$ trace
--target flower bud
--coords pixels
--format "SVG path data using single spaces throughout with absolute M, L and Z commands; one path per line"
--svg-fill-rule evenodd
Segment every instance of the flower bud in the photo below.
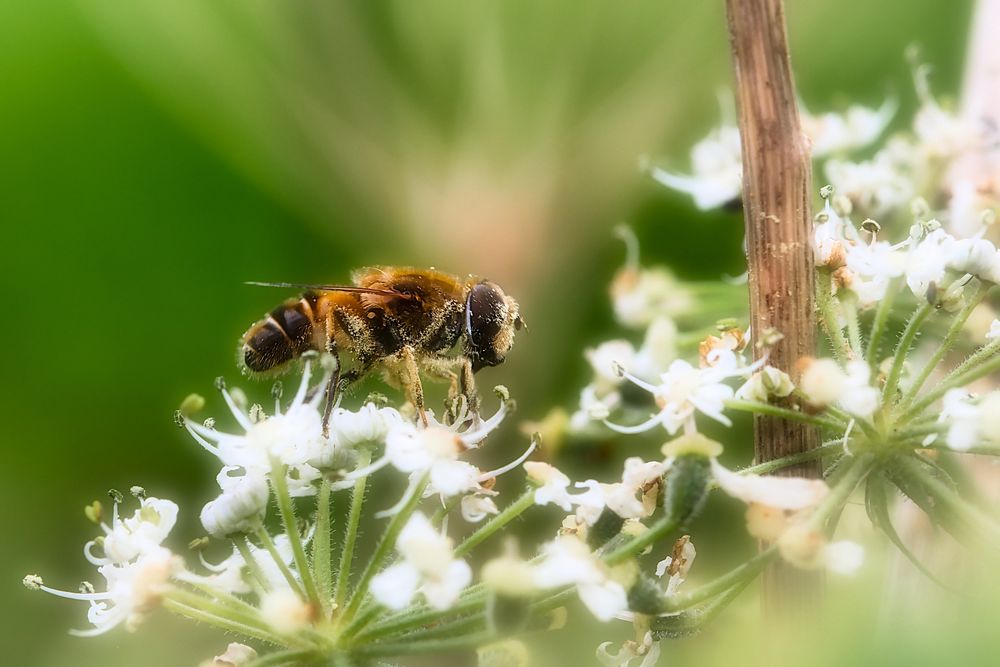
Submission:
M 826 405 L 837 402 L 844 393 L 847 387 L 847 376 L 834 359 L 823 358 L 810 360 L 803 370 L 800 382 L 800 387 L 812 403 L 819 405 Z
M 665 484 L 663 495 L 663 505 L 666 513 L 680 526 L 684 526 L 699 513 L 708 496 L 712 478 L 710 459 L 702 455 L 689 453 L 678 456 L 664 476 Z

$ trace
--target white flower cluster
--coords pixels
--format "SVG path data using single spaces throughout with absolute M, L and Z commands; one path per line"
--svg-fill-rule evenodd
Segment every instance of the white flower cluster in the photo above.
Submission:
M 60 597 L 89 602 L 88 619 L 94 628 L 86 630 L 72 630 L 71 634 L 86 637 L 103 634 L 123 624 L 130 630 L 134 630 L 157 604 L 169 586 L 169 582 L 183 570 L 183 561 L 162 544 L 174 526 L 178 511 L 177 505 L 169 500 L 141 497 L 139 507 L 131 517 L 123 519 L 118 516 L 119 502 L 115 501 L 111 524 L 99 523 L 105 535 L 87 543 L 84 548 L 85 557 L 105 580 L 104 591 L 98 592 L 93 585 L 85 582 L 77 593 L 55 589 L 44 585 L 40 577 L 31 574 L 23 580 L 27 587 L 40 589 Z M 103 550 L 103 557 L 94 553 L 95 547 Z
M 430 412 L 431 424 L 425 428 L 405 418 L 394 408 L 367 403 L 355 412 L 336 406 L 330 418 L 329 435 L 323 435 L 321 407 L 322 392 L 313 390 L 310 397 L 312 362 L 307 359 L 295 397 L 284 410 L 276 400 L 274 415 L 267 415 L 259 405 L 241 408 L 231 392 L 220 383 L 221 392 L 242 433 L 229 433 L 218 430 L 213 419 L 202 425 L 186 416 L 183 423 L 194 439 L 223 463 L 217 481 L 223 493 L 203 508 L 201 518 L 206 531 L 216 537 L 252 531 L 263 522 L 270 496 L 269 483 L 276 468 L 285 470 L 285 483 L 292 497 L 314 496 L 324 475 L 334 479 L 334 489 L 352 487 L 355 480 L 390 466 L 414 480 L 427 472 L 431 478 L 426 494 L 438 494 L 444 499 L 462 494 L 463 515 L 472 522 L 498 510 L 489 498 L 493 493 L 485 484 L 507 469 L 485 473 L 459 457 L 480 444 L 500 423 L 508 412 L 508 401 L 504 399 L 498 412 L 483 422 L 463 405 L 451 424 L 438 423 Z M 373 463 L 345 472 L 357 460 L 358 450 L 384 444 L 384 454 Z M 324 377 L 318 386 L 323 386 L 329 377 Z
M 871 308 L 883 299 L 892 279 L 902 276 L 914 296 L 949 310 L 956 308 L 967 277 L 973 276 L 985 283 L 994 284 L 1000 281 L 1000 252 L 992 242 L 983 238 L 957 238 L 943 230 L 937 220 L 918 221 L 911 226 L 908 238 L 895 244 L 877 239 L 878 224 L 868 219 L 862 226 L 871 236 L 866 241 L 847 215 L 839 215 L 828 199 L 824 211 L 817 215 L 814 231 L 814 248 L 817 265 L 832 272 L 832 294 L 844 289 L 853 295 L 860 308 Z
M 708 210 L 739 200 L 742 186 L 742 165 L 740 133 L 733 120 L 729 120 L 695 145 L 691 152 L 691 175 L 683 175 L 654 166 L 650 171 L 653 178 L 665 186 L 690 195 L 699 209 Z M 839 154 L 867 146 L 881 135 L 894 115 L 896 108 L 895 100 L 888 100 L 877 110 L 854 105 L 842 114 L 829 112 L 816 116 L 804 113 L 802 119 L 803 131 L 810 138 L 813 156 L 819 158 Z
M 527 462 L 524 467 L 529 477 L 537 486 L 534 495 L 535 505 L 555 505 L 567 513 L 560 536 L 542 549 L 543 559 L 534 571 L 535 585 L 541 589 L 574 583 L 583 602 L 599 620 L 608 620 L 619 616 L 628 610 L 626 581 L 622 581 L 585 542 L 589 531 L 605 511 L 610 511 L 630 525 L 622 531 L 636 535 L 644 530 L 641 520 L 653 515 L 661 489 L 661 479 L 673 466 L 677 456 L 693 453 L 709 457 L 714 483 L 726 493 L 747 505 L 747 524 L 749 532 L 756 538 L 789 543 L 781 551 L 790 561 L 805 567 L 828 566 L 832 571 L 848 573 L 861 564 L 860 556 L 847 560 L 845 542 L 828 543 L 823 535 L 811 530 L 807 533 L 813 548 L 809 553 L 812 560 L 806 560 L 800 534 L 812 513 L 830 491 L 822 480 L 745 474 L 730 470 L 717 461 L 723 446 L 697 433 L 681 436 L 663 446 L 664 459 L 649 461 L 636 457 L 627 458 L 620 482 L 604 483 L 591 479 L 573 484 L 568 476 L 549 463 Z M 672 580 L 666 592 L 674 592 L 680 581 Z

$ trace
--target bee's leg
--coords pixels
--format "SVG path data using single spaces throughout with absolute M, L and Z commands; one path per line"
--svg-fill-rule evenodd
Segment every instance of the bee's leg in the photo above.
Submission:
M 476 390 L 475 381 L 471 359 L 465 358 L 462 365 L 460 378 L 461 389 L 463 396 L 465 396 L 470 413 L 473 415 L 474 423 L 478 426 L 479 418 L 479 397 Z
M 424 426 L 428 426 L 429 422 L 425 410 L 423 389 L 419 375 L 419 371 L 414 350 L 411 346 L 404 346 L 401 351 L 401 356 L 404 363 L 404 375 L 403 382 L 408 397 L 413 403 Z
M 327 384 L 326 391 L 326 398 L 322 421 L 322 431 L 324 439 L 329 437 L 329 424 L 332 413 L 332 410 L 341 389 L 341 364 L 334 345 L 331 343 L 328 349 L 333 356 L 336 363 L 336 366 Z

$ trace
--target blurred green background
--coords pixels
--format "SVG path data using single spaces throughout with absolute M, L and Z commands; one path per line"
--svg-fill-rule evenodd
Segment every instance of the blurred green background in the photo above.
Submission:
M 197 509 L 215 494 L 213 462 L 172 425 L 171 412 L 189 391 L 209 393 L 214 376 L 237 380 L 233 349 L 243 329 L 285 294 L 242 286 L 243 280 L 344 281 L 352 268 L 371 263 L 406 263 L 488 275 L 518 297 L 530 326 L 506 366 L 483 373 L 483 384 L 505 382 L 520 402 L 519 418 L 538 418 L 554 405 L 571 404 L 588 373 L 580 351 L 614 332 L 605 288 L 623 253 L 609 230 L 623 220 L 637 228 L 646 262 L 671 264 L 682 276 L 709 279 L 742 272 L 740 214 L 698 214 L 685 198 L 646 182 L 636 167 L 642 153 L 684 169 L 689 147 L 719 120 L 715 92 L 730 81 L 723 3 L 573 1 L 431 2 L 143 2 L 51 0 L 0 4 L 0 271 L 6 315 L 0 335 L 3 381 L 0 499 L 5 521 L 0 558 L 0 663 L 14 665 L 190 665 L 222 649 L 220 638 L 159 616 L 135 635 L 119 632 L 94 640 L 73 639 L 65 631 L 84 624 L 84 606 L 26 592 L 19 582 L 26 572 L 40 572 L 50 584 L 70 588 L 90 573 L 79 548 L 91 533 L 81 507 L 110 488 L 139 484 L 188 508 L 174 544 L 198 536 Z M 934 90 L 952 96 L 958 91 L 971 2 L 788 1 L 793 61 L 803 99 L 813 111 L 899 96 L 903 123 L 915 106 L 903 49 L 915 42 L 934 69 Z M 883 590 L 877 566 L 834 595 L 844 612 L 806 657 L 814 664 L 869 660 L 883 664 L 933 664 L 961 649 L 984 656 L 983 624 L 917 624 L 904 642 L 859 594 Z M 751 594 L 703 637 L 665 646 L 664 662 L 719 662 L 753 629 L 756 605 Z M 730 564 L 750 547 L 727 504 L 706 523 L 704 562 Z M 584 623 L 552 637 L 561 660 L 591 664 L 596 639 L 623 637 L 628 628 L 586 628 Z M 513 428 L 498 461 L 524 445 Z M 600 475 L 598 458 L 578 465 Z

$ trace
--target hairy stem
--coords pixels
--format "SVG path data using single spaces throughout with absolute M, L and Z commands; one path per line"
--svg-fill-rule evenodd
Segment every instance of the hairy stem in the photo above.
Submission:
M 356 480 L 352 494 L 351 505 L 344 537 L 334 592 L 334 604 L 339 610 L 342 606 L 346 597 L 351 573 L 352 563 L 359 529 L 367 482 L 367 475 Z M 359 452 L 357 464 L 358 469 L 369 465 L 371 458 L 371 453 L 366 449 Z

